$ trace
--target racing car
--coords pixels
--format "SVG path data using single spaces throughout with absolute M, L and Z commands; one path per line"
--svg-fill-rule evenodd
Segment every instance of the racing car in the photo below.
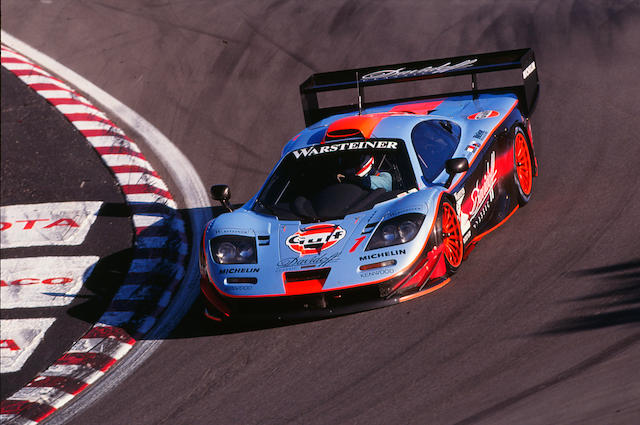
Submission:
M 211 187 L 212 198 L 220 202 L 227 211 L 208 222 L 203 232 L 200 255 L 201 290 L 205 303 L 205 315 L 214 321 L 224 321 L 234 318 L 310 318 L 349 313 L 407 301 L 443 287 L 479 241 L 529 201 L 538 167 L 533 148 L 530 118 L 538 93 L 538 74 L 532 49 L 522 49 L 313 74 L 300 87 L 306 128 L 285 144 L 280 159 L 260 189 L 248 202 L 234 210 L 230 203 L 230 187 L 218 184 Z M 471 76 L 471 90 L 366 102 L 364 94 L 367 87 L 463 75 Z M 479 89 L 477 74 L 517 69 L 518 85 Z M 319 107 L 318 94 L 337 90 L 351 90 L 356 104 Z

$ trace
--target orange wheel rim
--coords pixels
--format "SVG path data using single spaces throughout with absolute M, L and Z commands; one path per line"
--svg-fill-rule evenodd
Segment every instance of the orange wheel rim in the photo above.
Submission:
M 449 264 L 453 267 L 459 266 L 462 260 L 463 248 L 463 243 L 458 219 L 455 211 L 452 206 L 448 204 L 444 204 L 443 209 L 442 223 L 443 233 L 443 238 L 444 254 Z
M 516 170 L 518 181 L 522 190 L 525 195 L 529 195 L 532 187 L 532 167 L 531 158 L 528 145 L 523 134 L 519 132 L 516 137 L 515 146 Z

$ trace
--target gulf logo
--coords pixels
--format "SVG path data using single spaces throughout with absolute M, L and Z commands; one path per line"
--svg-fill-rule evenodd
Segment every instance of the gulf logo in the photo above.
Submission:
M 300 230 L 287 238 L 286 243 L 289 248 L 301 255 L 318 254 L 322 251 L 327 249 L 334 245 L 346 236 L 346 232 L 339 225 L 329 224 L 321 224 L 319 225 L 313 225 Z
M 499 116 L 499 112 L 494 110 L 486 110 L 484 111 L 478 112 L 471 115 L 467 117 L 468 119 L 473 120 L 478 120 L 496 117 Z

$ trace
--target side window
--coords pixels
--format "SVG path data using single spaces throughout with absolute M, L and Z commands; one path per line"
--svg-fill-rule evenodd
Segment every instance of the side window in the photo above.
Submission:
M 461 131 L 460 127 L 456 124 L 449 121 L 441 120 L 428 120 L 417 124 L 412 131 L 412 141 L 422 169 L 423 174 L 427 181 L 431 182 L 444 170 L 446 161 L 452 157 L 458 145 L 460 137 Z

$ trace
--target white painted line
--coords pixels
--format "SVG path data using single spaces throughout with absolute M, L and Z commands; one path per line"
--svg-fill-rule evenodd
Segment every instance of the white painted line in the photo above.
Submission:
M 68 202 L 4 206 L 0 207 L 0 242 L 3 248 L 9 248 L 54 245 L 78 245 L 82 244 L 102 205 L 102 201 L 88 201 L 84 202 Z
M 80 379 L 86 382 L 87 377 L 91 376 L 97 373 L 101 376 L 104 372 L 99 371 L 87 365 L 81 364 L 54 364 L 46 369 L 47 376 L 72 376 L 78 379 Z
M 146 227 L 151 226 L 166 219 L 166 218 L 162 216 L 142 215 L 133 215 L 132 217 L 135 228 L 142 227 Z
M 162 180 L 155 177 L 148 173 L 116 173 L 115 175 L 121 185 L 126 185 L 147 184 L 152 185 L 155 187 L 168 191 L 166 184 Z
M 56 80 L 49 76 L 43 75 L 39 75 L 35 74 L 33 75 L 24 75 L 19 77 L 23 82 L 29 85 L 36 84 L 54 84 L 60 88 L 68 90 L 73 90 L 69 86 Z
M 168 239 L 166 236 L 146 237 L 143 236 L 136 238 L 136 244 L 138 248 L 163 248 L 166 246 Z
M 109 324 L 110 326 L 119 327 L 126 325 L 134 316 L 134 311 L 116 312 L 108 311 L 101 316 L 101 321 Z
M 0 260 L 0 307 L 3 309 L 45 307 L 56 307 L 70 304 L 82 287 L 99 258 L 98 256 L 85 256 L 83 257 L 38 257 Z
M 73 397 L 73 396 L 55 387 L 24 387 L 9 398 L 11 400 L 22 400 L 36 403 L 52 405 L 58 398 L 64 398 Z
M 108 354 L 112 357 L 111 353 L 121 350 L 121 346 L 129 346 L 131 345 L 114 338 L 81 338 L 75 342 L 68 352 L 70 353 L 77 352 L 95 352 Z
M 151 285 L 122 285 L 114 296 L 112 300 L 142 300 L 146 299 L 149 295 L 155 288 Z
M 123 166 L 135 166 L 142 167 L 151 171 L 153 168 L 146 160 L 136 157 L 126 155 L 108 154 L 104 154 L 100 156 L 104 162 L 110 167 Z
M 120 146 L 131 150 L 136 152 L 140 152 L 139 148 L 135 144 L 131 143 L 122 137 L 110 135 L 108 136 L 90 136 L 86 139 L 95 147 L 107 147 Z M 59 105 L 58 108 L 65 106 L 78 106 L 76 105 Z M 100 114 L 92 113 L 99 116 L 104 117 L 104 114 Z M 67 112 L 70 113 L 81 113 L 79 112 Z
M 133 203 L 159 203 L 167 205 L 168 207 L 176 209 L 177 205 L 174 201 L 161 195 L 145 193 L 139 194 L 127 194 L 126 197 L 128 202 Z
M 54 99 L 75 99 L 80 101 L 84 103 L 89 102 L 83 97 L 78 95 L 73 92 L 64 90 L 39 90 L 37 93 L 49 100 Z
M 94 108 L 83 104 L 61 104 L 56 106 L 59 111 L 64 114 L 79 114 L 84 113 L 92 115 L 103 119 L 107 119 L 106 115 Z M 100 136 L 112 140 L 114 136 Z M 105 146 L 110 146 L 114 144 L 112 143 L 108 144 L 105 144 Z
M 124 135 L 124 132 L 119 128 L 113 125 L 108 123 L 104 123 L 96 121 L 86 121 L 78 120 L 76 121 L 72 121 L 72 123 L 77 129 L 81 130 L 101 130 L 119 134 Z
M 39 319 L 14 319 L 0 320 L 0 373 L 6 373 L 19 371 L 43 339 L 45 333 L 54 322 L 56 318 L 43 318 Z
M 44 71 L 30 64 L 22 62 L 18 63 L 3 63 L 2 66 L 3 66 L 10 70 L 33 70 L 41 74 L 46 75 L 51 75 Z
M 147 273 L 152 271 L 158 267 L 164 260 L 163 258 L 157 258 L 153 259 L 133 259 L 130 268 L 130 272 L 141 273 Z

